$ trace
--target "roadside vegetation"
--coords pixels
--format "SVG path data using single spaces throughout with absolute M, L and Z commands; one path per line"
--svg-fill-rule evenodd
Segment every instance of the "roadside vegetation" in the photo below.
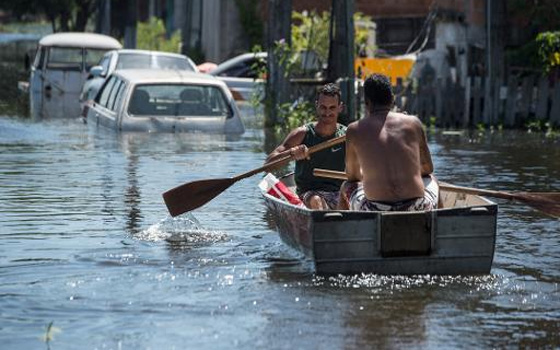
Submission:
M 2 92 L 0 95 L 0 116 L 29 116 L 29 95 L 17 89 L 18 81 L 27 81 L 29 77 L 28 73 L 23 66 L 23 64 L 15 64 L 11 63 L 7 64 L 3 63 L 0 66 L 0 75 L 3 79 L 0 79 L 0 89 Z
M 137 43 L 136 45 L 138 49 L 161 51 L 175 53 L 180 53 L 181 49 L 181 33 L 179 29 L 167 36 L 166 29 L 163 20 L 152 16 L 147 22 L 137 22 Z

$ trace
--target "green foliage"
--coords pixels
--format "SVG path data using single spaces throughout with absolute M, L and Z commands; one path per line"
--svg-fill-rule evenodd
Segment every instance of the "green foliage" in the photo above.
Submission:
M 280 40 L 274 43 L 273 53 L 278 62 L 282 66 L 286 78 L 301 76 L 305 74 L 312 74 L 318 72 L 304 72 L 301 64 L 302 56 L 302 52 L 313 52 L 317 54 L 320 64 L 318 68 L 320 70 L 322 65 L 328 61 L 329 45 L 329 37 L 330 13 L 326 12 L 319 14 L 315 11 L 307 12 L 292 12 L 291 46 L 284 40 Z M 284 120 L 284 124 L 279 127 L 283 129 L 292 128 L 301 125 L 315 116 L 315 110 L 313 104 L 307 104 L 299 102 L 292 106 L 276 106 L 279 112 L 279 120 Z M 363 24 L 355 27 L 356 49 L 356 53 L 366 47 L 370 33 L 364 23 L 372 22 L 370 18 L 360 13 L 354 14 L 354 21 Z M 265 104 L 270 102 L 265 101 Z
M 295 54 L 304 51 L 313 51 L 317 53 L 321 62 L 326 63 L 328 59 L 329 45 L 330 13 L 325 11 L 319 14 L 314 10 L 310 11 L 292 12 L 292 49 Z M 368 41 L 369 37 L 372 33 L 367 29 L 367 24 L 374 24 L 370 17 L 358 12 L 354 14 L 355 32 L 355 54 L 368 49 L 375 49 L 368 46 Z M 366 24 L 361 26 L 357 23 Z
M 281 134 L 285 133 L 298 127 L 306 123 L 313 121 L 315 117 L 315 107 L 312 102 L 301 100 L 299 100 L 292 104 L 288 103 L 283 104 L 279 106 L 279 114 L 280 120 L 283 120 L 283 124 L 277 125 L 275 129 L 276 133 Z
M 525 125 L 528 133 L 544 133 L 546 138 L 558 138 L 560 135 L 560 133 L 554 129 L 551 123 L 541 120 L 530 120 Z
M 314 51 L 318 55 L 321 62 L 327 62 L 328 54 L 330 13 L 326 12 L 319 14 L 314 10 L 310 12 L 305 11 L 292 13 L 292 25 L 291 29 L 292 33 L 292 48 L 294 53 L 305 51 Z
M 151 17 L 148 22 L 138 22 L 137 29 L 137 48 L 139 49 L 163 51 L 167 52 L 180 53 L 181 34 L 180 30 L 175 31 L 168 40 L 166 37 L 166 29 L 163 20 L 155 17 Z
M 0 95 L 0 115 L 13 116 L 29 116 L 29 94 L 18 90 L 17 86 L 19 81 L 27 81 L 29 78 L 29 74 L 24 69 L 22 64 L 0 64 L 0 75 L 2 78 L 0 81 L 0 88 L 3 92 Z
M 544 32 L 537 35 L 536 42 L 538 46 L 538 52 L 546 71 L 550 71 L 554 67 L 560 66 L 560 30 L 555 32 Z
M 95 12 L 96 0 L 20 0 L 16 1 L 10 0 L 0 0 L 0 9 L 6 10 L 19 19 L 23 19 L 29 15 L 41 15 L 47 17 L 52 27 L 52 32 L 67 31 L 84 31 L 90 18 Z
M 546 31 L 555 30 L 560 22 L 560 2 L 557 0 L 534 0 L 530 1 L 526 0 L 507 0 L 507 14 L 509 18 L 518 18 L 523 19 L 527 22 L 527 26 L 526 30 L 532 33 L 536 33 Z
M 516 49 L 506 51 L 507 62 L 512 66 L 524 67 L 538 69 L 543 69 L 542 61 L 539 55 L 539 44 L 535 41 L 531 41 Z

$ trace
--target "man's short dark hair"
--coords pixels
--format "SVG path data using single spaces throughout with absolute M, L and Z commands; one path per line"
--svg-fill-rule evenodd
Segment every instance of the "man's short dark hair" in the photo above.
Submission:
M 317 93 L 317 98 L 321 95 L 332 96 L 337 96 L 340 104 L 341 100 L 341 93 L 340 89 L 338 85 L 333 83 L 329 83 L 324 85 L 319 89 Z
M 364 83 L 364 93 L 365 99 L 369 100 L 372 106 L 378 107 L 381 106 L 391 106 L 393 103 L 393 94 L 390 80 L 387 76 L 380 74 L 375 73 L 367 77 Z

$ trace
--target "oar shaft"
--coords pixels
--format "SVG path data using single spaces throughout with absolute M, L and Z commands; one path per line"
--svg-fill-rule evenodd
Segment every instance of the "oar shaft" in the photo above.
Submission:
M 489 190 L 482 190 L 473 188 L 458 186 L 439 182 L 439 188 L 446 191 L 463 193 L 477 195 L 486 195 L 488 196 L 511 200 L 518 199 L 517 195 L 506 192 L 502 192 Z M 323 177 L 346 180 L 347 178 L 346 173 L 332 170 L 317 168 L 313 170 L 313 174 L 319 177 Z
M 252 170 L 234 177 L 234 180 L 237 181 L 251 176 L 261 172 L 267 171 L 286 164 L 293 160 L 295 156 L 288 155 L 272 162 L 266 164 L 261 167 Z M 345 142 L 345 135 L 343 135 L 311 147 L 308 150 L 308 154 L 312 154 L 335 145 Z

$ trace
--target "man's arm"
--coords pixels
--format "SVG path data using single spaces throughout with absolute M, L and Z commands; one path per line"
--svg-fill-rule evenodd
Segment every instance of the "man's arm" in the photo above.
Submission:
M 302 145 L 306 132 L 305 127 L 300 127 L 291 131 L 281 144 L 274 150 L 269 154 L 264 164 L 272 162 L 276 160 L 284 157 L 288 155 L 293 155 L 297 159 L 304 159 L 308 156 L 307 153 L 307 147 L 304 145 Z
M 422 176 L 428 175 L 433 173 L 434 169 L 430 151 L 427 142 L 427 137 L 421 122 L 418 120 L 419 127 L 420 133 L 420 138 L 419 142 L 420 148 L 421 173 Z
M 346 137 L 346 150 L 345 169 L 347 176 L 347 181 L 361 181 L 362 177 L 361 168 L 357 157 L 355 140 L 356 136 L 356 132 L 355 125 L 351 125 L 347 128 Z

